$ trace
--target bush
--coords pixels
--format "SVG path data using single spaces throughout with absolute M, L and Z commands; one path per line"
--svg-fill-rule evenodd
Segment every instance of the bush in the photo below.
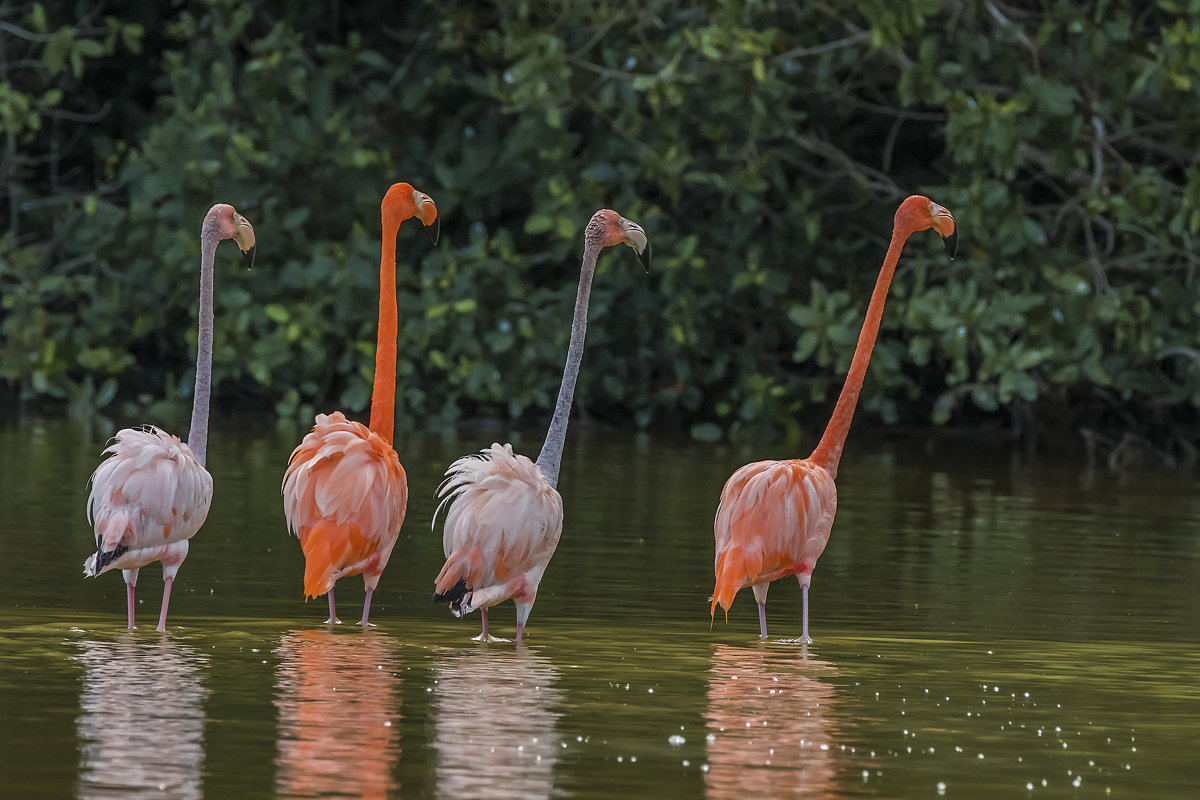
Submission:
M 545 418 L 562 371 L 583 226 L 596 208 L 609 205 L 648 229 L 656 261 L 648 279 L 628 252 L 606 253 L 594 284 L 588 347 L 576 403 L 603 419 L 691 427 L 699 437 L 766 427 L 815 440 L 843 378 L 899 200 L 921 191 L 956 212 L 964 249 L 951 265 L 931 233 L 913 238 L 897 273 L 859 412 L 893 424 L 1001 419 L 1017 434 L 1090 428 L 1115 439 L 1127 430 L 1184 451 L 1200 407 L 1199 296 L 1191 240 L 1200 230 L 1200 170 L 1194 165 L 1200 68 L 1200 5 L 1113 2 L 1093 11 L 1058 2 L 1036 12 L 994 3 L 875 2 L 667 4 L 356 4 L 271 10 L 228 0 L 208 0 L 178 8 L 140 8 L 71 21 L 68 3 L 28 4 L 4 12 L 20 36 L 6 36 L 0 104 L 5 150 L 0 385 L 21 399 L 62 398 L 84 409 L 122 403 L 126 411 L 191 392 L 199 221 L 212 201 L 232 202 L 256 224 L 260 268 L 240 275 L 229 252 L 219 252 L 216 382 L 220 402 L 274 404 L 279 415 L 308 417 L 315 408 L 362 412 L 369 400 L 377 293 L 378 202 L 390 182 L 405 179 L 436 198 L 443 221 L 440 247 L 402 227 L 398 272 L 401 319 L 398 407 L 402 426 L 471 415 Z

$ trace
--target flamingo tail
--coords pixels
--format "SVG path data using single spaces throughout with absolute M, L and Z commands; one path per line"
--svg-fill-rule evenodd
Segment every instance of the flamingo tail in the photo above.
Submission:
M 464 603 L 475 587 L 473 577 L 478 574 L 481 560 L 481 554 L 478 547 L 452 552 L 435 581 L 434 603 L 448 603 L 455 616 L 462 616 Z
M 326 594 L 332 587 L 336 579 L 335 575 L 346 554 L 352 549 L 352 539 L 357 533 L 355 524 L 341 524 L 328 520 L 319 520 L 300 537 L 301 545 L 306 561 L 304 581 L 305 600 Z
M 736 594 L 745 584 L 749 572 L 746 555 L 742 548 L 732 547 L 720 553 L 715 568 L 716 579 L 710 609 L 710 620 L 715 617 L 715 610 L 718 604 L 728 613 Z

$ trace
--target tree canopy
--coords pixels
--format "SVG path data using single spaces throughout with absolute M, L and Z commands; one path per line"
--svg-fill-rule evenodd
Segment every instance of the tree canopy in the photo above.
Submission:
M 815 439 L 839 390 L 900 199 L 922 192 L 956 213 L 962 246 L 952 263 L 932 234 L 911 240 L 896 276 L 858 412 L 890 425 L 997 420 L 1021 436 L 1064 431 L 1110 442 L 1133 434 L 1171 458 L 1190 455 L 1200 401 L 1200 297 L 1192 239 L 1200 230 L 1200 0 L 1023 3 L 917 0 L 758 2 L 245 3 L 232 0 L 135 4 L 52 1 L 8 4 L 0 14 L 0 395 L 154 414 L 191 392 L 200 221 L 212 202 L 230 202 L 255 223 L 259 266 L 247 275 L 219 250 L 215 374 L 218 403 L 268 405 L 289 418 L 335 407 L 358 413 L 368 405 L 375 328 L 380 197 L 401 179 L 434 196 L 443 220 L 440 247 L 402 227 L 397 265 L 401 314 L 398 409 L 402 427 L 466 416 L 525 417 L 551 408 L 564 358 L 584 225 L 598 207 L 612 207 L 647 229 L 656 257 L 649 278 L 625 252 L 601 257 L 577 402 L 588 414 L 628 424 L 684 426 L 701 438 L 765 427 Z

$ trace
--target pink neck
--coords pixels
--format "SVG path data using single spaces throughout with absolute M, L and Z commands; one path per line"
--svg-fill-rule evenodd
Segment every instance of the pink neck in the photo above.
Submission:
M 881 322 L 885 301 L 901 251 L 909 235 L 908 231 L 894 229 L 887 253 L 872 294 L 850 367 L 830 420 L 819 443 L 809 458 L 830 472 L 835 477 L 845 441 L 849 430 Z
M 380 288 L 376 357 L 369 427 L 390 445 L 393 440 L 394 431 L 398 324 L 398 310 L 396 292 L 396 239 L 399 226 L 389 229 L 385 226 L 381 245 Z

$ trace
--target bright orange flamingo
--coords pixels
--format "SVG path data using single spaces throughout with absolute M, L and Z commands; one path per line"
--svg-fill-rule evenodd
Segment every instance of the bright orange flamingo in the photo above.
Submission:
M 291 455 L 282 486 L 287 526 L 298 535 L 306 561 L 304 588 L 306 598 L 328 594 L 329 623 L 338 624 L 333 585 L 341 577 L 362 573 L 366 589 L 361 624 L 367 627 L 372 595 L 396 541 L 406 512 L 407 492 L 406 476 L 393 445 L 398 319 L 396 291 L 396 239 L 401 222 L 416 217 L 436 246 L 439 226 L 434 200 L 405 182 L 391 185 L 381 204 L 382 230 L 377 350 L 369 427 L 348 419 L 340 412 L 316 415 L 315 425 Z
M 537 462 L 514 453 L 510 444 L 494 444 L 477 455 L 464 456 L 450 465 L 438 496 L 442 499 L 437 511 L 449 505 L 444 524 L 443 546 L 447 559 L 435 581 L 434 601 L 448 603 L 456 618 L 480 608 L 483 642 L 488 640 L 488 608 L 512 598 L 517 608 L 517 639 L 520 643 L 541 579 L 559 541 L 563 521 L 562 499 L 556 488 L 574 390 L 583 354 L 590 290 L 599 252 L 606 247 L 623 243 L 633 248 L 648 271 L 651 258 L 644 229 L 607 208 L 596 212 L 586 228 L 584 252 L 566 364 L 550 428 Z
M 956 225 L 950 211 L 922 196 L 909 196 L 896 211 L 892 238 L 873 292 L 847 377 L 823 437 L 809 458 L 748 463 L 733 474 L 723 488 L 715 519 L 715 586 L 710 608 L 710 619 L 718 603 L 728 612 L 737 591 L 751 585 L 757 601 L 761 636 L 767 637 L 765 605 L 769 582 L 796 574 L 803 590 L 802 640 L 808 643 L 808 589 L 816 562 L 827 544 L 837 505 L 835 482 L 838 465 L 881 322 L 885 299 L 903 246 L 912 233 L 931 228 L 944 237 L 953 259 L 957 244 Z
M 192 413 L 188 443 L 153 426 L 120 430 L 104 453 L 109 454 L 92 475 L 86 515 L 94 528 L 97 551 L 85 561 L 84 576 L 96 576 L 113 569 L 121 569 L 126 583 L 128 628 L 135 628 L 135 586 L 140 568 L 159 560 L 163 563 L 164 589 L 157 631 L 164 631 L 173 580 L 188 552 L 190 539 L 204 523 L 212 501 L 213 481 L 205 467 L 211 380 L 214 311 L 213 298 L 215 251 L 220 240 L 232 238 L 242 251 L 246 268 L 253 266 L 256 239 L 251 224 L 228 204 L 216 204 L 206 213 L 201 232 L 201 270 L 197 359 Z

